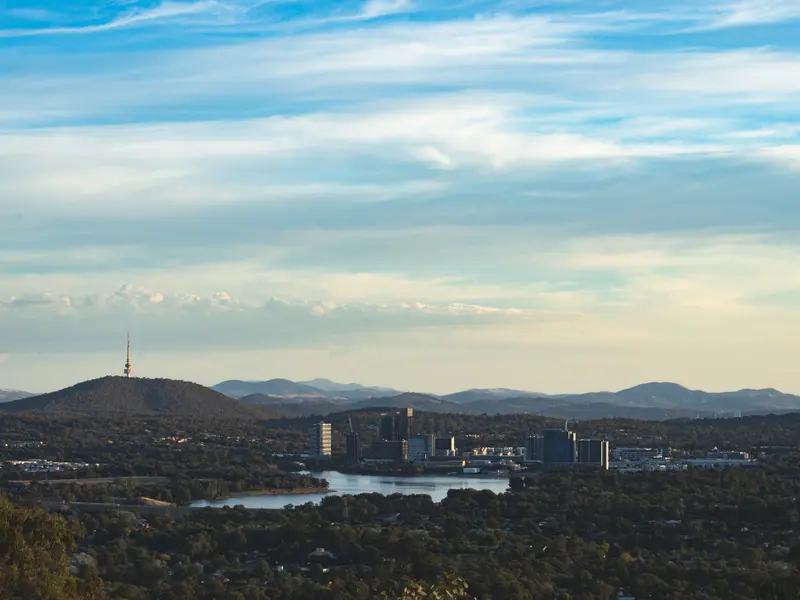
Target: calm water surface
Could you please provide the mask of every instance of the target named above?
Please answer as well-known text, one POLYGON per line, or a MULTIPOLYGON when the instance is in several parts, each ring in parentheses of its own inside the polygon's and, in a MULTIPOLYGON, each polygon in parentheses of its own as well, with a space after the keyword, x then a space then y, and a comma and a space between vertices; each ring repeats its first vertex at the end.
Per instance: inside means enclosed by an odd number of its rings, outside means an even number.
POLYGON ((458 475, 449 476, 444 475, 393 476, 383 475, 359 475, 345 474, 334 471, 328 471, 321 473, 313 473, 315 477, 323 478, 328 481, 331 492, 323 494, 301 494, 246 496, 216 501, 195 501, 192 506, 209 506, 216 507, 242 505, 247 508, 282 508, 289 504, 297 505, 312 502, 316 503, 326 496, 333 494, 350 494, 377 493, 388 495, 397 493, 404 494, 429 494, 435 502, 441 501, 446 496, 449 489, 489 489, 497 493, 505 492, 508 488, 508 477, 492 478, 471 477, 458 475))

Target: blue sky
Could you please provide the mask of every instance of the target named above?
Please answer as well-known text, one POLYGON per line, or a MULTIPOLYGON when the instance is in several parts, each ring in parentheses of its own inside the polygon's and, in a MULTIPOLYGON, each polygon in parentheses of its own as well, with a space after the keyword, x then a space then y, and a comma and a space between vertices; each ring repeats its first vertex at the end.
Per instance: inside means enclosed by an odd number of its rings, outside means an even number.
POLYGON ((119 371, 126 328, 133 329, 136 373, 213 383, 220 379, 320 376, 429 391, 504 386, 556 392, 619 388, 649 380, 671 380, 706 389, 770 386, 800 392, 793 358, 800 350, 800 0, 649 1, 475 1, 375 0, 364 2, 209 0, 170 2, 0 0, 0 386, 44 390, 119 371))

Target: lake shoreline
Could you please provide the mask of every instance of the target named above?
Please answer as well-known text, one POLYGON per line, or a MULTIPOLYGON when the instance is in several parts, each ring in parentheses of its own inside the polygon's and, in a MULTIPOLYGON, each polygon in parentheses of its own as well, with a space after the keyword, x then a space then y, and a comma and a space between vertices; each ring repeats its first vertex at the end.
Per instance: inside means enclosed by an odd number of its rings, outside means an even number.
POLYGON ((209 501, 214 502, 223 501, 238 498, 254 496, 270 496, 293 495, 304 495, 317 494, 336 493, 336 491, 329 488, 296 488, 294 489, 281 489, 251 490, 231 493, 214 499, 209 501))
POLYGON ((396 494, 409 495, 427 495, 435 502, 439 502, 446 498, 451 489, 489 489, 499 494, 507 492, 509 488, 509 477, 485 477, 423 474, 412 476, 401 474, 359 475, 330 470, 316 472, 328 481, 330 487, 322 489, 305 489, 303 494, 298 490, 267 490, 262 493, 252 491, 231 499, 202 500, 191 503, 196 507, 210 506, 217 507, 241 505, 246 508, 261 509, 282 509, 289 505, 297 506, 310 502, 317 504, 334 495, 343 496, 378 493, 387 496, 396 494))

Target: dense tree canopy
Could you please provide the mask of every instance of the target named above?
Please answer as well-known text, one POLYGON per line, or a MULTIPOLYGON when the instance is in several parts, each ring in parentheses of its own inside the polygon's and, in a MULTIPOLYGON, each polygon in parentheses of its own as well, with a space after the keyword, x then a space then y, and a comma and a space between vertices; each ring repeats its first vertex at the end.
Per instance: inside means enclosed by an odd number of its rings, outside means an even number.
POLYGON ((68 566, 69 555, 74 549, 77 531, 59 516, 50 515, 39 509, 15 508, 6 500, 0 497, 0 597, 9 599, 40 600, 98 600, 103 597, 102 585, 91 578, 79 579, 70 574, 68 566))

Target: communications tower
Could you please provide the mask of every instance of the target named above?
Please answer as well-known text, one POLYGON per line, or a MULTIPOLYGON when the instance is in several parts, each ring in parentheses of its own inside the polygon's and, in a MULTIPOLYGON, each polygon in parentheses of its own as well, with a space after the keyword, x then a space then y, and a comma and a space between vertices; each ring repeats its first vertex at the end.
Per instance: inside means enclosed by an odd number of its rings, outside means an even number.
POLYGON ((129 378, 132 374, 131 353, 130 335, 128 332, 127 339, 127 357, 124 369, 124 376, 129 378))

